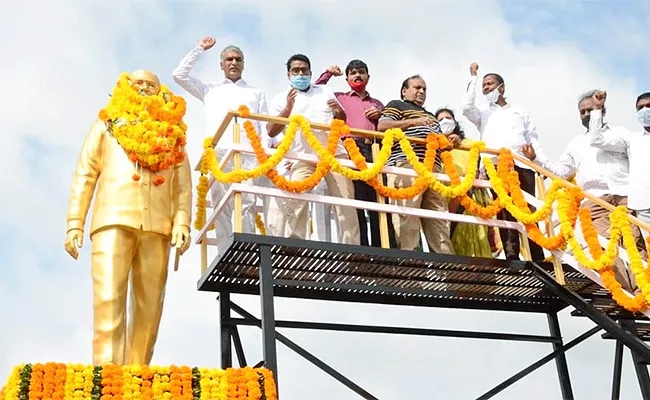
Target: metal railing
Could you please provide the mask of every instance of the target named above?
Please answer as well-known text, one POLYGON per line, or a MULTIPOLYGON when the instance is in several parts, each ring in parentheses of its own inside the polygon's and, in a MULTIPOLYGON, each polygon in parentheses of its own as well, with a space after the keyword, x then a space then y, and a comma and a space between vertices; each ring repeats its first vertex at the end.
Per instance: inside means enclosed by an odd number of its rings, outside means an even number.
MULTIPOLYGON (((381 245, 385 248, 389 248, 387 214, 397 214, 475 224, 515 230, 520 233, 522 257, 526 260, 531 260, 527 231, 522 223, 490 219, 483 219, 475 216, 385 204, 383 198, 378 195, 378 202, 373 202, 307 193, 294 193, 275 188, 236 183, 229 186, 225 194, 217 204, 208 204, 213 210, 195 239, 195 243, 201 245, 201 273, 204 273, 208 265, 207 246, 217 244, 217 240, 208 238, 209 227, 214 224, 216 218, 228 201, 234 200, 234 223, 233 232, 242 233, 242 194, 252 194, 258 196, 266 196, 361 209, 378 212, 380 217, 381 245)), ((523 191, 524 197, 529 204, 538 208, 543 204, 546 194, 544 177, 560 181, 564 187, 575 189, 576 185, 558 176, 523 157, 513 153, 513 159, 527 166, 537 172, 537 187, 539 199, 523 191)), ((593 281, 604 287, 599 275, 596 271, 584 267, 568 252, 544 249, 551 254, 555 268, 555 278, 561 284, 565 284, 562 263, 566 263, 581 272, 593 281)), ((233 144, 227 148, 219 163, 222 170, 232 161, 234 169, 240 169, 242 164, 242 154, 255 154, 253 147, 241 143, 241 129, 239 123, 233 123, 233 144)), ((243 118, 238 111, 229 111, 214 136, 212 142, 215 147, 233 120, 243 118)), ((316 155, 289 151, 285 154, 285 159, 304 162, 315 165, 320 160, 316 155)), ((244 118, 247 119, 283 125, 289 125, 290 119, 250 113, 244 118)), ((410 177, 418 177, 417 173, 411 168, 384 166, 380 174, 391 174, 410 177)), ((545 222, 545 231, 547 235, 556 234, 559 229, 559 218, 555 209, 545 222)), ((350 128, 350 134, 382 140, 385 135, 381 132, 350 128)), ((584 192, 585 198, 610 211, 615 211, 615 207, 599 198, 584 192)), ((630 215, 629 222, 650 233, 650 226, 630 215)), ((475 179, 472 186, 479 188, 492 188, 489 180, 475 179)), ((330 125, 311 123, 312 130, 330 131, 330 125)), ((339 163, 345 167, 358 169, 352 160, 338 159, 339 163)), ((618 257, 629 263, 626 250, 619 245, 618 257)), ((440 182, 450 183, 450 179, 446 174, 433 173, 440 182)), ((497 156, 501 151, 493 149, 483 149, 481 153, 497 156)), ((427 144, 424 138, 407 138, 413 144, 427 144)), ((379 152, 379 143, 374 143, 373 148, 373 160, 379 152)), ((272 155, 278 150, 270 148, 264 148, 267 157, 272 155)), ((582 235, 576 235, 583 247, 587 247, 582 235)), ((599 235, 600 244, 606 245, 607 239, 599 235)), ((214 178, 210 176, 209 186, 214 185, 214 178)), ((471 148, 460 146, 460 150, 469 151, 471 148)), ((370 169, 374 165, 368 161, 367 165, 370 169)), ((650 317, 650 309, 643 313, 650 317)), ((200 170, 200 159, 195 169, 200 170)))

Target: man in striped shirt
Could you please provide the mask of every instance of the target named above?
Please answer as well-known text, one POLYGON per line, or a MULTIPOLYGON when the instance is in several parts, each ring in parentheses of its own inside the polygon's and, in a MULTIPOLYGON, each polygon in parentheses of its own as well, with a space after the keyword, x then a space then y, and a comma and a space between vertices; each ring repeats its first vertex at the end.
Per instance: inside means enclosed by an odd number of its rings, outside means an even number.
MULTIPOLYGON (((426 99, 426 82, 417 74, 404 80, 401 89, 401 100, 394 100, 388 103, 383 111, 378 123, 378 131, 384 131, 394 128, 402 129, 407 137, 426 138, 430 133, 443 134, 434 115, 423 107, 426 99)), ((423 219, 413 216, 393 214, 392 219, 398 246, 402 249, 413 250, 418 246, 420 229, 421 225, 431 252, 437 253, 454 254, 453 247, 450 238, 450 221, 427 218, 423 219)), ((411 199, 396 200, 390 199, 391 204, 405 207, 429 209, 444 212, 448 211, 448 203, 442 195, 428 188, 425 192, 411 199)), ((399 144, 395 143, 387 165, 399 167, 411 167, 399 144)), ((414 178, 390 174, 388 178, 388 185, 394 187, 407 187, 413 184, 414 178)), ((413 149, 420 161, 424 160, 426 146, 422 144, 412 144, 413 149)), ((437 156, 435 171, 441 171, 441 163, 437 156)), ((454 144, 459 145, 459 140, 454 144)))

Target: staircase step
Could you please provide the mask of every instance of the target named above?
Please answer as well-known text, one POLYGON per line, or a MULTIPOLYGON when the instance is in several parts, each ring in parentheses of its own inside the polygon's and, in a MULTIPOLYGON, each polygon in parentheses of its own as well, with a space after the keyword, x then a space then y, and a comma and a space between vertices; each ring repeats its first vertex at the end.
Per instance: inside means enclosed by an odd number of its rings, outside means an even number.
MULTIPOLYGON (((641 313, 633 313, 617 305, 612 299, 602 298, 595 298, 593 299, 585 299, 588 303, 602 313, 615 320, 650 321, 650 319, 645 315, 641 313)), ((571 315, 577 317, 585 317, 585 315, 580 311, 576 309, 571 312, 571 315)))

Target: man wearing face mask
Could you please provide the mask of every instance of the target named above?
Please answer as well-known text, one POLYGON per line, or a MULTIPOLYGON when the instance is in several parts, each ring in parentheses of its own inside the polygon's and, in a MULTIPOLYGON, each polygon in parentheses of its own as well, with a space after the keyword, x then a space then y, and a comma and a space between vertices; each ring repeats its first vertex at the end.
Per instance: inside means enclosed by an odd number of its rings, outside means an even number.
MULTIPOLYGON (((384 131, 395 128, 402 129, 407 137, 426 138, 430 133, 438 134, 442 133, 438 122, 432 113, 424 108, 427 87, 425 82, 420 75, 414 75, 404 80, 401 89, 400 100, 393 100, 386 105, 378 124, 378 131, 384 131)), ((415 250, 420 240, 420 225, 424 232, 430 252, 434 253, 453 254, 454 252, 450 237, 450 222, 446 220, 423 218, 412 216, 393 214, 392 219, 397 243, 400 249, 409 250, 415 250)), ((448 203, 442 195, 428 188, 425 192, 411 199, 396 200, 390 199, 391 204, 405 207, 426 209, 444 212, 448 212, 448 203)), ((411 167, 399 144, 395 143, 388 161, 387 165, 407 168, 411 167)), ((415 178, 404 176, 391 175, 388 178, 388 186, 399 188, 412 186, 415 178)), ((426 146, 422 144, 412 144, 413 149, 422 163, 426 152, 426 146)), ((438 172, 442 171, 440 157, 436 156, 434 171, 438 172)))
MULTIPOLYGON (((588 128, 586 132, 573 138, 560 158, 559 163, 552 163, 546 159, 538 159, 532 146, 524 146, 521 151, 531 160, 536 162, 546 169, 563 178, 567 179, 575 174, 578 186, 584 191, 614 206, 627 206, 628 200, 627 195, 630 187, 628 155, 625 150, 626 145, 617 145, 617 141, 625 143, 636 135, 623 128, 611 126, 604 122, 606 93, 599 90, 592 90, 580 96, 578 104, 582 125, 588 128)), ((610 238, 610 229, 609 210, 587 199, 583 205, 589 208, 594 225, 599 234, 606 238, 610 238)), ((622 260, 617 259, 614 268, 617 279, 625 289, 633 293, 637 288, 634 277, 622 260)), ((647 255, 644 241, 640 231, 636 225, 631 225, 636 244, 643 258, 646 259, 647 255)), ((643 165, 643 173, 647 174, 643 165)))
MULTIPOLYGON (((211 137, 215 134, 228 111, 235 110, 241 105, 246 105, 252 113, 268 114, 266 95, 263 91, 248 84, 242 77, 244 66, 244 56, 242 50, 236 46, 231 45, 224 48, 220 56, 220 66, 224 73, 224 79, 218 82, 206 83, 191 75, 192 70, 200 57, 217 43, 214 38, 204 37, 180 62, 173 72, 173 78, 179 86, 203 103, 206 122, 206 134, 211 137)), ((221 255, 232 234, 234 202, 228 201, 216 221, 217 248, 221 255)), ((242 223, 243 233, 255 233, 255 210, 256 196, 251 194, 243 194, 242 223)), ((218 160, 225 156, 227 149, 233 145, 233 119, 217 144, 216 154, 218 160)), ((215 181, 211 189, 211 201, 213 206, 219 203, 228 189, 228 185, 215 181)), ((251 169, 257 166, 254 155, 242 154, 242 168, 251 169)), ((241 127, 240 143, 250 145, 243 129, 243 119, 237 119, 241 127)), ((258 121, 252 121, 258 133, 262 134, 262 124, 258 121)), ((263 184, 266 178, 260 178, 255 184, 263 184)), ((254 183, 249 180, 241 183, 248 184, 254 183)))
MULTIPOLYGON (((641 133, 630 133, 623 129, 607 129, 605 124, 602 129, 595 130, 591 137, 591 143, 603 150, 625 155, 629 160, 629 180, 627 205, 643 222, 650 223, 650 176, 647 169, 647 158, 650 153, 650 92, 639 95, 636 101, 636 107, 637 117, 643 128, 641 133)), ((604 106, 591 111, 592 122, 597 125, 605 112, 604 106)))
MULTIPOLYGON (((367 63, 356 59, 349 62, 345 69, 346 81, 351 90, 346 92, 335 92, 336 97, 346 112, 346 124, 352 128, 376 131, 379 118, 384 108, 382 102, 370 96, 366 89, 370 78, 367 63)), ((366 215, 366 211, 362 209, 356 209, 359 221, 361 238, 361 245, 368 246, 368 222, 370 226, 371 245, 375 247, 381 247, 380 237, 379 220, 378 212, 368 211, 368 219, 366 215)), ((354 180, 355 199, 360 200, 377 202, 377 192, 364 181, 354 180)), ((371 138, 351 136, 355 141, 360 151, 368 162, 372 162, 372 145, 375 141, 371 138)), ((332 76, 338 77, 342 75, 342 70, 335 65, 330 67, 316 80, 316 84, 327 84, 332 76)), ((390 241, 394 242, 392 223, 389 216, 388 220, 390 241)))
MULTIPOLYGON (((329 124, 335 119, 345 120, 346 116, 333 91, 326 86, 316 85, 311 85, 311 64, 309 58, 302 54, 295 54, 289 58, 286 65, 289 87, 278 94, 271 100, 270 113, 287 119, 292 115, 302 115, 309 121, 314 123, 329 124)), ((286 200, 283 207, 286 212, 287 236, 306 240, 307 234, 308 214, 309 210, 307 202, 294 200, 286 200)), ((359 225, 356 210, 350 207, 335 206, 339 223, 341 242, 345 244, 351 244, 360 245, 359 225)), ((328 189, 330 195, 345 198, 354 198, 354 187, 352 182, 341 175, 330 171, 325 177, 328 189)), ((315 172, 315 165, 298 160, 291 168, 291 181, 297 181, 304 180, 315 172)), ((299 153, 316 154, 303 135, 299 133, 294 139, 292 151, 299 153)), ((268 135, 273 138, 285 129, 284 125, 269 123, 267 127, 268 135)), ((314 129, 313 133, 323 146, 327 146, 328 132, 314 129)), ((340 141, 335 156, 345 158, 346 152, 340 141)))
MULTIPOLYGON (((463 99, 463 115, 476 126, 487 147, 497 149, 506 148, 517 154, 522 154, 521 147, 525 145, 532 145, 540 159, 546 159, 538 139, 537 128, 533 123, 528 112, 521 107, 507 102, 504 96, 505 92, 505 84, 503 78, 499 75, 494 73, 486 74, 483 79, 482 86, 482 91, 487 104, 477 106, 475 102, 478 73, 478 64, 473 62, 470 66, 471 79, 463 99)), ((506 259, 518 261, 520 250, 519 232, 514 230, 500 229, 500 233, 502 237, 506 259)), ((515 161, 515 169, 518 173, 522 189, 535 197, 535 171, 520 162, 515 161)), ((542 248, 534 242, 529 241, 532 261, 542 261, 545 257, 542 248)), ((515 221, 515 218, 504 208, 497 217, 502 220, 515 221)), ((496 165, 496 156, 492 159, 496 165)))

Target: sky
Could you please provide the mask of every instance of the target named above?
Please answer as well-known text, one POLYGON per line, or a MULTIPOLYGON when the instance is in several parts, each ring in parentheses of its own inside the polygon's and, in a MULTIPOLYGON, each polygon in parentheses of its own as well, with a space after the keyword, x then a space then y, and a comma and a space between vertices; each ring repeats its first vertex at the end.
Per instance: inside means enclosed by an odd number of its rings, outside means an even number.
MULTIPOLYGON (((650 3, 644 0, 458 0, 453 2, 414 0, 397 12, 367 0, 261 1, 257 0, 187 1, 118 0, 113 2, 70 0, 58 3, 39 1, 5 4, 0 31, 1 70, 3 138, 0 155, 2 195, 0 199, 0 246, 5 261, 0 269, 0 381, 9 374, 11 366, 25 362, 91 362, 92 298, 88 236, 77 262, 64 253, 65 217, 72 172, 83 140, 121 72, 144 68, 157 73, 163 82, 188 99, 189 153, 193 165, 199 159, 202 140, 206 136, 201 104, 183 93, 173 82, 170 74, 178 62, 203 36, 215 36, 218 45, 203 57, 193 74, 207 81, 219 79, 218 49, 237 43, 246 53, 245 79, 272 97, 287 85, 284 64, 293 53, 305 53, 311 58, 314 76, 333 63, 343 66, 352 58, 361 58, 370 65, 370 92, 385 103, 397 97, 402 79, 419 72, 430 87, 426 107, 449 106, 458 110, 472 60, 480 63, 480 73, 495 71, 505 76, 508 99, 527 108, 539 129, 541 142, 550 158, 557 160, 571 137, 581 132, 576 103, 580 93, 595 88, 607 89, 609 123, 639 130, 634 113, 634 98, 650 88, 650 79, 645 73, 650 62, 646 42, 650 32, 650 3)), ((452 339, 280 330, 381 399, 423 398, 452 399, 474 398, 551 351, 551 345, 452 339)), ((182 259, 180 271, 169 275, 166 305, 153 363, 219 367, 218 305, 214 294, 196 292, 200 266, 198 247, 193 247, 182 259)), ((547 334, 546 316, 326 303, 276 299, 276 318, 351 323, 540 334, 547 334)), ((596 335, 567 354, 576 399, 609 398, 614 345, 596 335)), ((280 384, 284 398, 355 399, 350 391, 279 344, 280 384)), ((501 393, 500 399, 557 399, 561 398, 553 362, 501 393)), ((261 359, 260 331, 255 328, 240 328, 250 363, 261 359)), ((561 313, 562 330, 567 342, 591 327, 591 322, 561 313)), ((627 351, 623 374, 623 399, 641 398, 627 351)), ((259 316, 257 297, 235 296, 235 301, 259 316)), ((333 89, 346 89, 342 78, 331 82, 333 89)), ((476 132, 461 120, 470 135, 476 132)))

